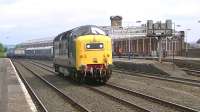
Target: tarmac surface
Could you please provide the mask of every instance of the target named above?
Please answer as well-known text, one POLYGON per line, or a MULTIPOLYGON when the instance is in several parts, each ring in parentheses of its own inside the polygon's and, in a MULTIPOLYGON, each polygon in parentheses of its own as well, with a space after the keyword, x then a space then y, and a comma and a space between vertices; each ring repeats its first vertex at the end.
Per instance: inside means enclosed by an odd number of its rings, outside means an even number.
MULTIPOLYGON (((119 58, 114 58, 113 61, 119 61, 126 62, 130 62, 136 65, 140 65, 141 64, 146 65, 150 65, 154 67, 156 69, 158 69, 172 76, 177 77, 183 78, 184 76, 184 79, 187 75, 187 73, 179 68, 179 67, 174 64, 170 62, 163 62, 161 63, 155 60, 151 60, 141 59, 143 58, 139 59, 135 59, 119 58)), ((183 59, 182 57, 181 59, 183 59)))
POLYGON ((36 110, 32 101, 30 98, 30 97, 20 81, 19 76, 17 75, 15 70, 9 59, 5 58, 0 58, 0 112, 36 112, 36 110))
MULTIPOLYGON (((196 61, 200 61, 200 57, 198 58, 185 57, 180 56, 176 56, 173 58, 181 60, 187 60, 196 61)), ((167 57, 167 59, 172 59, 172 57, 167 57)))

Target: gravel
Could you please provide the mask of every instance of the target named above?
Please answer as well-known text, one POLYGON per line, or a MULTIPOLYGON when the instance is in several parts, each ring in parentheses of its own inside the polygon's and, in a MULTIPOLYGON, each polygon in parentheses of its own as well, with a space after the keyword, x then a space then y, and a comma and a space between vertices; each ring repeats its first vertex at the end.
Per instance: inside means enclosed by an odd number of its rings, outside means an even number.
POLYGON ((65 93, 67 95, 73 98, 76 102, 80 103, 90 110, 92 111, 99 112, 132 112, 136 111, 131 108, 128 107, 112 100, 111 100, 104 96, 94 92, 82 86, 67 80, 68 79, 64 79, 64 78, 49 72, 37 66, 31 64, 26 63, 29 67, 37 73, 39 74, 50 82, 55 86, 65 93))
POLYGON ((133 103, 148 110, 151 110, 153 112, 159 112, 163 111, 174 112, 179 112, 179 111, 172 109, 174 108, 167 107, 163 105, 156 103, 153 102, 148 100, 144 99, 143 98, 128 94, 129 93, 122 92, 118 90, 115 90, 115 89, 103 86, 101 87, 96 87, 96 89, 103 91, 114 96, 121 98, 125 100, 133 103))
POLYGON ((183 105, 188 106, 192 108, 200 110, 200 88, 176 83, 158 80, 148 78, 133 76, 128 75, 124 75, 117 73, 113 72, 113 74, 111 77, 110 82, 117 83, 117 84, 127 88, 132 89, 139 92, 145 93, 145 94, 154 96, 169 101, 183 105))

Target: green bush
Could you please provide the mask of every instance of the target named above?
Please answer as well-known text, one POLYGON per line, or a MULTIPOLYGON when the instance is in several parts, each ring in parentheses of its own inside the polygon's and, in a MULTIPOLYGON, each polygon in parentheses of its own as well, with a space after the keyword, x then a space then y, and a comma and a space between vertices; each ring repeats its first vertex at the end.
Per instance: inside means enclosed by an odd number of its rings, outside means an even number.
POLYGON ((5 47, 4 49, 3 44, 0 43, 0 58, 6 57, 5 56, 5 47))
POLYGON ((5 56, 4 52, 0 52, 0 58, 4 58, 5 56))

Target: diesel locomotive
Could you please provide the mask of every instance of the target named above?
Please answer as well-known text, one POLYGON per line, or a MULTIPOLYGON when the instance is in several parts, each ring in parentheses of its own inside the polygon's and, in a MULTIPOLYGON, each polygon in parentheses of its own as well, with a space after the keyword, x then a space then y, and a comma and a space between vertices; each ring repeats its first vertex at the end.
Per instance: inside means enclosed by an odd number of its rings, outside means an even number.
POLYGON ((53 44, 54 58, 53 62, 54 62, 55 71, 65 75, 69 76, 73 79, 79 81, 85 81, 86 79, 93 80, 95 81, 104 83, 108 81, 108 80, 111 76, 112 72, 112 48, 111 37, 107 36, 105 32, 96 26, 92 25, 84 25, 86 26, 81 26, 68 31, 62 33, 55 37, 53 44))

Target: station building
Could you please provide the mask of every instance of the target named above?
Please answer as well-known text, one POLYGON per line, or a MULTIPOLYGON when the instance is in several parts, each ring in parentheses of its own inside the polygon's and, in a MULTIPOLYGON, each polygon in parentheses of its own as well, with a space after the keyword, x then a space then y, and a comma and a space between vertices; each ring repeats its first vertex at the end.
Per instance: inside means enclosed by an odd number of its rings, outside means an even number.
MULTIPOLYGON (((112 38, 113 42, 113 51, 114 55, 117 55, 120 51, 122 55, 127 55, 130 53, 135 55, 144 56, 157 56, 158 54, 159 46, 158 41, 158 37, 153 37, 147 36, 147 23, 140 26, 129 26, 123 27, 122 24, 122 17, 120 16, 111 16, 110 18, 111 22, 111 26, 99 26, 112 38)), ((165 56, 178 55, 178 56, 186 54, 185 53, 184 33, 184 31, 177 31, 171 30, 173 31, 172 33, 173 35, 162 39, 162 44, 161 48, 163 53, 165 56)), ((165 27, 166 23, 165 23, 160 27, 165 27)), ((170 20, 166 20, 166 22, 171 22, 170 20)), ((172 23, 171 26, 169 27, 172 27, 172 23)), ((151 22, 153 21, 151 20, 150 20, 151 22)), ((154 24, 157 25, 157 23, 154 24)))

